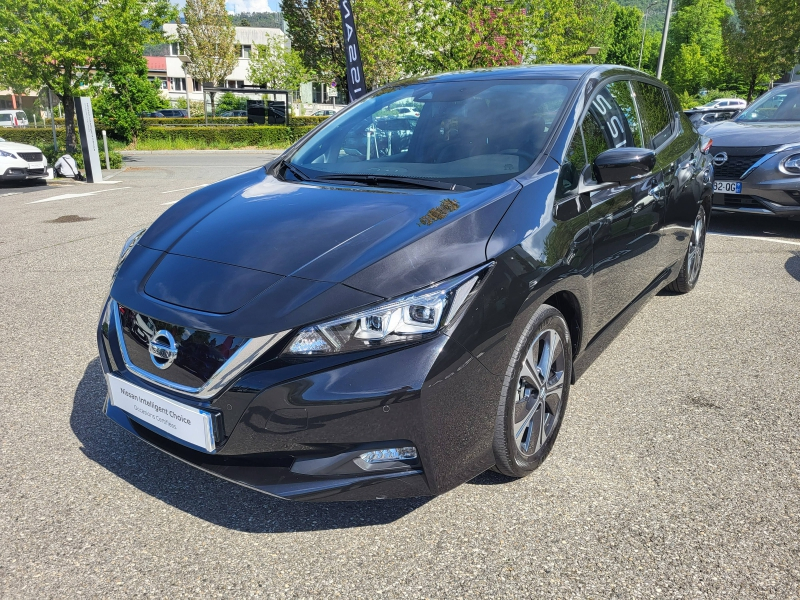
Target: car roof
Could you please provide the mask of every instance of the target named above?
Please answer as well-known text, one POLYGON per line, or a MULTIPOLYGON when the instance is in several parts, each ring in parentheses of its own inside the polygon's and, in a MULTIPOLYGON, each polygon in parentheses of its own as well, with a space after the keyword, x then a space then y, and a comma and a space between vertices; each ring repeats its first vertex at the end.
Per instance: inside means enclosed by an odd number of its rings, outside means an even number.
POLYGON ((524 65, 468 70, 444 73, 418 78, 419 81, 449 81, 507 79, 580 79, 590 74, 594 74, 603 77, 625 73, 642 77, 649 79, 653 79, 650 75, 632 68, 615 65, 575 64, 549 64, 545 65, 524 65))

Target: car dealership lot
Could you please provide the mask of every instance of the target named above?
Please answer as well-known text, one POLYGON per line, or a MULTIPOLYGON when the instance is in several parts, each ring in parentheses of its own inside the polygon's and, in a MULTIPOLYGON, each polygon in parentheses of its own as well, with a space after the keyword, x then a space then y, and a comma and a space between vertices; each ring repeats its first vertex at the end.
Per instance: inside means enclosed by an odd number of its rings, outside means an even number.
POLYGON ((714 214, 700 283, 688 296, 659 295, 652 300, 574 387, 560 436, 547 462, 529 478, 513 482, 489 472, 439 498, 343 504, 299 504, 273 499, 197 471, 132 438, 100 413, 106 387, 97 360, 95 326, 122 241, 191 190, 264 162, 274 153, 185 153, 132 154, 115 184, 55 185, 0 198, 0 399, 5 410, 0 477, 0 593, 4 597, 141 596, 388 597, 797 597, 800 591, 800 223, 714 214))

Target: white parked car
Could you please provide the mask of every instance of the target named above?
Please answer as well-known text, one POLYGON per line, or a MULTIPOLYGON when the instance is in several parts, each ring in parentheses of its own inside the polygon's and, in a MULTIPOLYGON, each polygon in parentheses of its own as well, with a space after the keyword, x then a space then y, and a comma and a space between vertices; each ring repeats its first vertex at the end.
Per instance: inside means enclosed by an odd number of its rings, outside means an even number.
POLYGON ((29 123, 25 112, 21 110, 0 110, 0 127, 12 128, 13 127, 27 127, 29 123))
POLYGON ((744 99, 730 98, 721 98, 697 107, 693 110, 701 111, 732 110, 742 110, 747 107, 747 103, 744 99))
POLYGON ((0 137, 0 181, 33 179, 46 177, 48 161, 39 148, 30 145, 5 141, 0 137))
POLYGON ((413 109, 409 107, 402 107, 394 109, 397 116, 406 117, 418 118, 420 114, 419 111, 413 109))

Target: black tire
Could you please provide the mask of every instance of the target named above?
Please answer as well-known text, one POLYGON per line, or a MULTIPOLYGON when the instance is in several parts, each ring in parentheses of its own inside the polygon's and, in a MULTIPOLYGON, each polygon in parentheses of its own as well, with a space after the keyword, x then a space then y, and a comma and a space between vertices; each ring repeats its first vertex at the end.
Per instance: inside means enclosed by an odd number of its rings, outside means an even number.
POLYGON ((680 271, 677 278, 667 286, 668 290, 676 293, 683 294, 690 292, 695 286, 699 278, 703 259, 707 225, 708 221, 704 206, 700 206, 692 231, 688 248, 680 271))
POLYGON ((550 452, 559 431, 568 400, 572 370, 572 347, 568 326, 562 314, 552 306, 542 305, 534 314, 519 339, 508 365, 497 413, 493 446, 496 464, 495 470, 510 477, 524 477, 536 469, 550 452), (551 360, 544 386, 541 367, 546 363, 544 354, 548 343, 555 349, 555 360, 551 360), (545 431, 544 440, 540 434, 545 431), (525 423, 528 418, 527 430, 525 423))

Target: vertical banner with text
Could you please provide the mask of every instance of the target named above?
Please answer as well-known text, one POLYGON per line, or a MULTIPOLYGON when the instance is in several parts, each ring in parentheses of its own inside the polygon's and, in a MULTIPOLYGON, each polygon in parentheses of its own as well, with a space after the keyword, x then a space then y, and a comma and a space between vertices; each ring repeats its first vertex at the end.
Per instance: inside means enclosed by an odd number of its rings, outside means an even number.
POLYGON ((346 59, 348 96, 350 102, 356 101, 367 92, 365 84, 363 68, 352 8, 349 0, 339 0, 339 6, 342 20, 342 24, 344 36, 344 47, 346 59))

